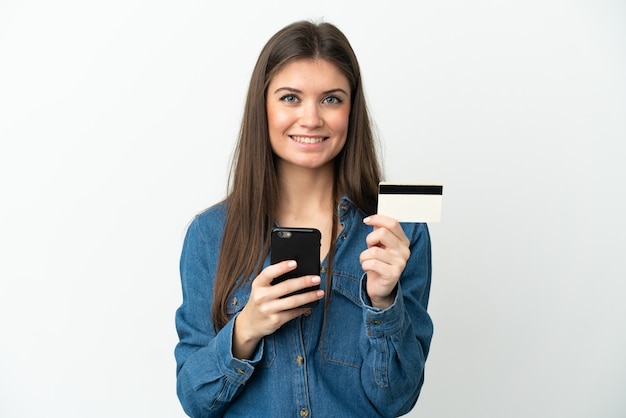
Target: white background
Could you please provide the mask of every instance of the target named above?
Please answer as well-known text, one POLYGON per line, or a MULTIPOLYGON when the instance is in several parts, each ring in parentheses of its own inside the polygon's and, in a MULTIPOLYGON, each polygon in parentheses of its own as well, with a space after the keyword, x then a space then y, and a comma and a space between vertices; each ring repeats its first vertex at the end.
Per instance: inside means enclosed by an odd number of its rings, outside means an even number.
POLYGON ((430 309, 436 328, 421 398, 410 417, 626 417, 626 298, 625 236, 626 190, 626 3, 617 0, 441 1, 396 2, 332 1, 213 2, 205 1, 4 1, 0 8, 0 417, 184 417, 175 394, 174 312, 181 300, 177 263, 186 226, 195 213, 224 197, 229 159, 238 130, 250 72, 263 43, 279 28, 297 19, 324 19, 338 25, 350 39, 362 65, 366 94, 383 144, 388 180, 444 183, 443 222, 431 225, 435 264, 430 309))

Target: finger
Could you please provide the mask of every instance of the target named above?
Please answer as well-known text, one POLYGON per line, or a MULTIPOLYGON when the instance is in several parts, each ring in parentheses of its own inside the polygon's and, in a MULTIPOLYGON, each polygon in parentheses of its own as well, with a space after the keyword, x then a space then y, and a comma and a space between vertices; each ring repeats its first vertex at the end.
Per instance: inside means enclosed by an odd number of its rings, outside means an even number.
POLYGON ((380 257, 384 254, 384 249, 380 247, 376 246, 373 246, 361 252, 360 257, 360 261, 362 265, 365 261, 372 260, 376 259, 380 257))
POLYGON ((365 272, 374 272, 384 277, 393 278, 398 278, 406 266, 406 263, 410 255, 410 251, 407 248, 406 251, 377 247, 371 247, 360 254, 360 261, 362 268, 365 272))
POLYGON ((405 265, 404 261, 399 257, 390 255, 386 253, 381 256, 373 256, 370 254, 366 253, 361 255, 360 261, 362 269, 366 272, 375 272, 383 276, 388 277, 395 276, 397 271, 402 271, 405 265))
POLYGON ((366 236, 366 243, 369 248, 376 246, 387 249, 395 253, 401 254, 403 256, 408 256, 409 252, 409 243, 408 239, 405 240, 399 237, 386 228, 378 228, 366 236))
POLYGON ((262 270, 255 280, 256 284, 264 286, 269 286, 274 279, 290 271, 294 270, 297 266, 296 260, 287 260, 269 266, 262 270))
POLYGON ((373 226, 375 231, 381 228, 387 229, 391 232, 402 241, 408 242, 408 239, 405 234, 399 222, 395 219, 384 215, 380 215, 376 214, 365 218, 363 222, 369 226, 373 226))
MULTIPOLYGON (((269 284, 265 286, 261 287, 257 285, 254 290, 255 300, 259 303, 275 302, 284 299, 286 295, 292 294, 296 292, 300 292, 307 288, 318 287, 321 281, 319 276, 306 275, 301 277, 288 279, 273 285, 269 284)), ((287 305, 281 302, 277 304, 273 303, 267 306, 268 310, 279 311, 291 309, 305 303, 308 303, 316 300, 314 295, 309 295, 309 300, 304 301, 299 305, 287 305)), ((318 297, 323 297, 323 291, 318 297)))
POLYGON ((296 294, 280 299, 280 300, 283 305, 282 309, 283 311, 290 310, 304 310, 300 313, 304 313, 308 308, 303 308, 303 306, 312 303, 321 299, 324 297, 324 291, 320 289, 317 289, 306 292, 296 294))
POLYGON ((280 314, 278 314, 280 326, 276 327, 277 328, 290 321, 294 319, 311 311, 310 307, 303 307, 300 304, 298 307, 280 312, 280 314))
POLYGON ((385 228, 376 228, 366 236, 366 243, 369 247, 378 246, 385 247, 389 245, 395 239, 395 235, 385 228))
POLYGON ((361 264, 367 261, 371 260, 375 260, 381 263, 386 264, 392 264, 398 260, 399 256, 395 253, 381 247, 377 246, 373 246, 363 251, 360 255, 360 260, 361 264))
POLYGON ((285 313, 290 311, 289 318, 291 319, 306 312, 310 308, 305 308, 304 306, 324 298, 324 290, 319 289, 301 293, 295 294, 285 297, 285 295, 281 295, 281 296, 266 302, 262 310, 268 315, 274 313, 285 320, 285 313))
POLYGON ((368 225, 382 227, 392 228, 395 223, 399 223, 394 218, 384 215, 377 214, 373 214, 363 219, 363 222, 368 225))
POLYGON ((380 260, 376 259, 366 259, 361 264, 363 271, 369 274, 374 273, 385 282, 391 282, 395 283, 399 278, 404 268, 403 264, 391 264, 385 263, 380 260))
POLYGON ((274 290, 282 296, 305 289, 311 287, 320 285, 321 280, 319 276, 312 275, 302 276, 303 277, 292 278, 285 280, 272 286, 274 290))

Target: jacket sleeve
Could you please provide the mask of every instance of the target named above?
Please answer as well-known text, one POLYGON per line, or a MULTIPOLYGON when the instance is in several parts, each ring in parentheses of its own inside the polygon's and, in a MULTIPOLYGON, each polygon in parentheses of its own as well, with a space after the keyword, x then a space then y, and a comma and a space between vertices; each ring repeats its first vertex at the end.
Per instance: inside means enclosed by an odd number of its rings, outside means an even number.
POLYGON ((384 417, 394 417, 408 413, 416 403, 424 380, 424 369, 433 333, 433 325, 427 310, 431 280, 431 245, 427 224, 413 224, 409 234, 411 255, 400 278, 395 302, 388 308, 381 310, 372 307, 365 289, 366 275, 362 277, 361 298, 365 307, 363 311, 365 328, 360 345, 364 361, 361 369, 363 385, 369 399, 384 417))
POLYGON ((177 393, 182 406, 186 413, 193 418, 221 416, 232 400, 236 398, 254 371, 254 366, 262 357, 263 343, 260 343, 252 361, 244 361, 232 357, 232 338, 234 318, 218 332, 214 331, 211 315, 215 266, 218 252, 219 240, 207 239, 197 217, 188 228, 183 247, 180 263, 183 302, 176 312, 175 320, 179 341, 175 349, 175 355, 177 366, 177 393))

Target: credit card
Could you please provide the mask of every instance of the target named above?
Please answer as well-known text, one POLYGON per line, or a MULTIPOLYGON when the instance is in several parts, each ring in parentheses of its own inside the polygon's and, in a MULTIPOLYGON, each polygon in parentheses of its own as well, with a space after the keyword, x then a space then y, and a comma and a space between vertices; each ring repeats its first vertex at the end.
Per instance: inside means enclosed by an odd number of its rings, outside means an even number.
POLYGON ((400 222, 411 222, 415 223, 426 222, 441 222, 443 185, 408 184, 385 182, 379 183, 378 208, 378 214, 384 215, 394 218, 400 222))

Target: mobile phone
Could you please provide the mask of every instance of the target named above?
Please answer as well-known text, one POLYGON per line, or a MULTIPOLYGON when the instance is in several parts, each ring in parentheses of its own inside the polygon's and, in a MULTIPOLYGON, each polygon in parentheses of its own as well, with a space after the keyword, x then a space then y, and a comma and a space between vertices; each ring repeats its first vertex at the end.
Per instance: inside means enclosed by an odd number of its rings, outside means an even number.
MULTIPOLYGON (((271 284, 273 285, 289 279, 295 278, 307 275, 320 275, 320 257, 321 235, 320 231, 316 228, 276 227, 271 230, 270 245, 270 263, 275 264, 282 261, 289 260, 294 260, 298 263, 296 268, 274 279, 271 284)), ((320 285, 316 285, 285 295, 284 297, 319 289, 320 285)), ((317 305, 317 301, 303 306, 307 307, 312 307, 317 305)))

